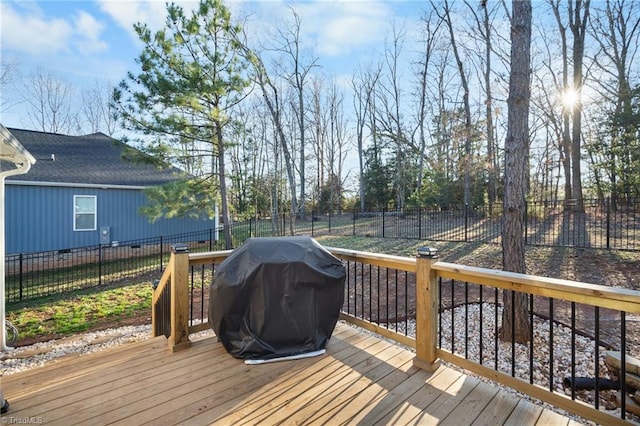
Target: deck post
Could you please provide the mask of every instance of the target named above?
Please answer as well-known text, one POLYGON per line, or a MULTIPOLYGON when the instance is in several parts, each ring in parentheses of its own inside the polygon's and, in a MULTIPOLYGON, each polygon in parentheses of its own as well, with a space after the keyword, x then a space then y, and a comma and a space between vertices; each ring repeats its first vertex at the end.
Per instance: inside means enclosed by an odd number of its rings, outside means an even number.
POLYGON ((414 366, 430 372, 437 370, 440 364, 440 360, 436 357, 439 288, 435 271, 432 269, 432 265, 438 261, 435 249, 426 247, 418 249, 418 256, 416 260, 416 303, 417 307, 416 312, 416 356, 413 361, 414 366))
POLYGON ((177 244, 172 246, 172 253, 174 270, 172 271, 171 278, 171 331, 168 342, 169 348, 173 353, 190 347, 188 318, 189 306, 189 294, 188 290, 189 276, 189 256, 188 247, 184 244, 177 244))

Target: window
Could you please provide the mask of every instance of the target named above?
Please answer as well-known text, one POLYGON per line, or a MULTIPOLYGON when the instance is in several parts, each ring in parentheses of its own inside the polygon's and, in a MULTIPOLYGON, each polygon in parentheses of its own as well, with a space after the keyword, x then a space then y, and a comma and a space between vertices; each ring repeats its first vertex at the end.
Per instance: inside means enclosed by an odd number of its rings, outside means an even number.
POLYGON ((97 198, 96 196, 80 195, 76 195, 74 198, 74 231, 91 231, 96 230, 96 224, 97 198))

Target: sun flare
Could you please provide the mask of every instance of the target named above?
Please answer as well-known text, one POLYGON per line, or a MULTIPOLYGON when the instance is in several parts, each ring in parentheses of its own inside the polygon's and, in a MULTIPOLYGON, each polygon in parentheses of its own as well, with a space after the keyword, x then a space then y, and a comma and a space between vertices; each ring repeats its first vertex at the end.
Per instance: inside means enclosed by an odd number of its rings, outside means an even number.
POLYGON ((579 97, 578 92, 571 88, 567 88, 562 94, 561 97, 562 103, 565 107, 569 108, 573 108, 579 100, 579 97))

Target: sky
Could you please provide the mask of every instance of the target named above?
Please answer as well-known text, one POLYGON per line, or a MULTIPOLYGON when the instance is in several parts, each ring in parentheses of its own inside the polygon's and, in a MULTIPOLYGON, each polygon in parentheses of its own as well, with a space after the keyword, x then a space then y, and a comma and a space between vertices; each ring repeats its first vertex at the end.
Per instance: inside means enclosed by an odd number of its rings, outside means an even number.
MULTIPOLYGON (((143 48, 133 29, 134 22, 145 22, 154 30, 162 27, 166 12, 165 1, 151 0, 130 1, 126 0, 9 1, 0 0, 0 60, 5 64, 14 64, 21 74, 27 75, 39 66, 81 89, 92 87, 98 82, 114 85, 126 77, 127 71, 139 71, 135 59, 143 48)), ((349 79, 354 67, 361 61, 384 49, 385 40, 393 23, 411 31, 423 13, 424 1, 306 0, 291 2, 276 0, 226 0, 226 4, 234 17, 246 19, 245 30, 257 40, 260 36, 276 30, 291 18, 290 6, 294 7, 301 20, 301 40, 306 50, 313 53, 326 74, 349 79)), ((0 122, 6 127, 31 128, 23 105, 13 103, 8 108, 3 101, 0 122)), ((198 4, 193 1, 177 1, 187 10, 198 4)), ((4 98, 9 97, 9 93, 0 94, 4 98)))

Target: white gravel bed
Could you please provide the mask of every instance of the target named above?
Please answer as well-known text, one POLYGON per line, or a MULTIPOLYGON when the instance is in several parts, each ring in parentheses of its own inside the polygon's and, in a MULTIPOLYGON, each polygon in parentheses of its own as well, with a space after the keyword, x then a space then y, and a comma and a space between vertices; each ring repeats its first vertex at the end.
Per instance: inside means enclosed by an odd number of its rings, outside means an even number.
POLYGON ((43 366, 47 363, 60 358, 75 354, 85 355, 121 345, 147 339, 151 336, 151 325, 142 325, 140 326, 127 326, 74 335, 69 337, 42 342, 27 346, 17 347, 10 351, 0 354, 0 359, 2 363, 1 372, 3 376, 43 366))

